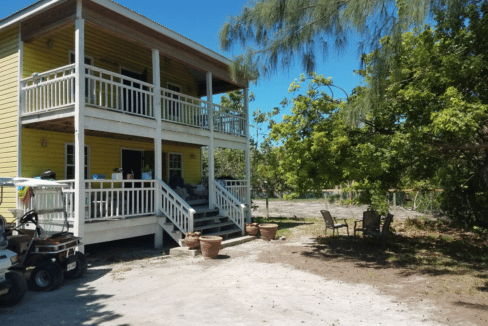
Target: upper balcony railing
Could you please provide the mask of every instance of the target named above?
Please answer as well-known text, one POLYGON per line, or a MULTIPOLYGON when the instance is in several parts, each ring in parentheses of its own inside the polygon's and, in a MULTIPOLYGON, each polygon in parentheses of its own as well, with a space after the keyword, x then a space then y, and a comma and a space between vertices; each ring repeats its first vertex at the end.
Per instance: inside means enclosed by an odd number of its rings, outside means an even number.
MULTIPOLYGON (((92 107, 154 119, 155 115, 154 104, 154 88, 152 84, 85 64, 85 104, 92 107)), ((21 81, 21 87, 24 104, 21 108, 21 116, 27 116, 66 108, 75 104, 75 65, 72 64, 46 72, 35 74, 21 81)), ((161 93, 161 117, 162 121, 174 123, 209 130, 210 103, 201 99, 162 88, 161 93)), ((245 113, 213 104, 214 132, 246 137, 245 122, 246 118, 245 113)))

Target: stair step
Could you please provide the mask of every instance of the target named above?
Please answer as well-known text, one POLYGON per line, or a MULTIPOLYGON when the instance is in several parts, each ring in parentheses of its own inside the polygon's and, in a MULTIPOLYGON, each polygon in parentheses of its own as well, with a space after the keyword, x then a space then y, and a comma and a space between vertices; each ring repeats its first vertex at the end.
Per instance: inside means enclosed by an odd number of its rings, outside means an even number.
POLYGON ((228 226, 228 225, 232 225, 235 223, 233 222, 223 222, 221 223, 210 224, 208 225, 195 227, 195 229, 201 230, 210 229, 214 228, 228 226))
POLYGON ((194 211, 195 209, 196 214, 211 212, 219 211, 219 209, 215 208, 210 208, 207 206, 203 206, 201 207, 193 207, 194 211))
POLYGON ((207 235, 218 236, 227 235, 236 233, 240 233, 242 231, 238 228, 232 228, 234 229, 227 230, 211 233, 210 233, 207 235))
POLYGON ((206 221, 210 221, 218 219, 221 220, 219 219, 228 218, 223 216, 218 215, 218 216, 205 217, 199 218, 194 218, 194 223, 204 222, 206 221))

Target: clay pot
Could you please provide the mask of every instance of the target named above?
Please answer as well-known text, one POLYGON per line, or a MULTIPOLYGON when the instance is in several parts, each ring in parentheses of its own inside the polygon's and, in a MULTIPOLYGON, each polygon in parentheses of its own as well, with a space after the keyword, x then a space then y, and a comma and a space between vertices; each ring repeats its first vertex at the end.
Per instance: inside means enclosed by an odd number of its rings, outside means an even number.
POLYGON ((194 232, 190 232, 185 234, 185 245, 191 249, 195 249, 200 247, 199 236, 200 238, 201 232, 196 231, 194 232))
POLYGON ((216 258, 219 252, 221 244, 223 238, 219 236, 202 236, 199 238, 200 242, 200 246, 202 254, 202 256, 206 259, 211 259, 216 258))
POLYGON ((261 234, 262 239, 266 241, 270 241, 274 239, 276 235, 278 227, 278 225, 276 224, 269 223, 259 224, 259 230, 261 234))
POLYGON ((246 223, 245 229, 248 235, 253 236, 257 235, 257 234, 259 231, 258 223, 246 223))

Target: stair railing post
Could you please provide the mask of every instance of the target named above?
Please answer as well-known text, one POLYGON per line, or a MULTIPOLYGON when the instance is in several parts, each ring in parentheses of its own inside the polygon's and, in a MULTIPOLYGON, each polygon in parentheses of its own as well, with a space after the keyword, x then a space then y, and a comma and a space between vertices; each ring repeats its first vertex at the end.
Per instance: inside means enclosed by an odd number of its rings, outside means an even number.
POLYGON ((193 232, 194 230, 194 218, 195 210, 191 209, 190 209, 189 213, 188 228, 188 232, 193 232))

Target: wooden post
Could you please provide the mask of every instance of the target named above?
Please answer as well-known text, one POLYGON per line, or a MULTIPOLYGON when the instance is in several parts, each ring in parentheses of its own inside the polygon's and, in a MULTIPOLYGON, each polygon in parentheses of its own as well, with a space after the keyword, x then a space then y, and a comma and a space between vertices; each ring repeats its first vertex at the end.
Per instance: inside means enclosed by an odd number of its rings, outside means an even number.
POLYGON ((214 182, 215 178, 214 155, 214 115, 213 96, 212 73, 207 71, 206 80, 207 100, 209 104, 209 125, 210 133, 208 151, 209 167, 208 165, 209 174, 208 178, 209 196, 209 207, 213 209, 216 205, 215 190, 214 182))
POLYGON ((243 90, 244 94, 244 105, 245 127, 246 137, 245 160, 245 168, 247 188, 246 191, 246 196, 247 214, 246 219, 247 223, 251 223, 251 180, 251 173, 250 150, 250 144, 249 121, 249 103, 248 86, 243 90))
MULTIPOLYGON (((154 151, 155 155, 154 166, 154 176, 156 183, 157 190, 155 192, 155 197, 154 202, 157 215, 160 214, 159 208, 161 203, 161 195, 158 190, 159 190, 158 181, 162 179, 162 153, 161 136, 162 132, 161 129, 162 125, 161 118, 161 97, 160 74, 160 59, 158 50, 152 49, 152 56, 153 78, 154 91, 153 95, 154 99, 154 115, 156 122, 156 128, 154 138, 154 151)), ((154 248, 163 248, 163 229, 159 223, 155 223, 154 248)))
MULTIPOLYGON (((82 0, 77 0, 76 5, 75 38, 75 114, 74 118, 75 126, 75 197, 75 211, 74 236, 84 237, 85 209, 85 176, 84 172, 85 162, 85 157, 84 153, 85 149, 84 124, 85 98, 85 74, 84 59, 85 55, 84 46, 84 21, 82 18, 82 0)), ((84 247, 82 244, 77 250, 84 252, 84 247)))

